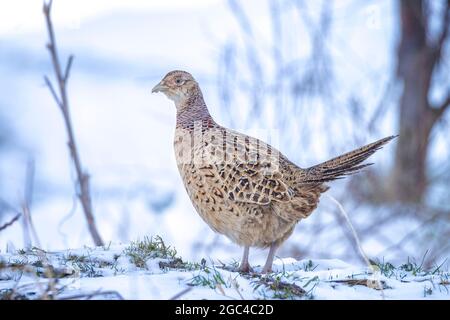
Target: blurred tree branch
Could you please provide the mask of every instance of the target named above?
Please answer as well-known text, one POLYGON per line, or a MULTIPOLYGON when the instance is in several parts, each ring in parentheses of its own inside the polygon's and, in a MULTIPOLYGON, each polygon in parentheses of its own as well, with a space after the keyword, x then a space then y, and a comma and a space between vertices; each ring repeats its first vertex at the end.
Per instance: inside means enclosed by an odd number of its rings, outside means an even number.
POLYGON ((434 116, 436 120, 435 121, 439 120, 450 106, 450 90, 446 98, 443 103, 436 108, 432 109, 434 110, 434 116))
POLYGON ((22 202, 23 225, 24 241, 24 246, 28 249, 32 247, 32 243, 30 235, 30 230, 33 237, 35 246, 42 247, 34 225, 31 214, 31 209, 34 183, 35 169, 35 164, 34 159, 30 158, 27 163, 26 170, 25 187, 24 198, 22 202))
POLYGON ((51 82, 47 76, 43 77, 52 95, 60 109, 63 116, 68 137, 68 145, 70 152, 76 171, 77 177, 78 197, 81 203, 87 221, 90 234, 96 246, 102 246, 103 242, 97 229, 95 222, 92 208, 92 204, 90 192, 89 175, 83 169, 78 150, 75 140, 72 123, 69 110, 69 106, 66 89, 71 67, 73 62, 73 56, 71 55, 68 60, 63 74, 57 51, 56 42, 51 17, 52 0, 47 3, 44 2, 43 11, 45 16, 47 28, 49 36, 49 43, 46 45, 51 57, 59 92, 59 97, 51 82))
POLYGON ((440 60, 442 53, 443 48, 445 44, 446 39, 448 38, 448 34, 450 31, 450 0, 447 0, 447 2, 444 14, 442 29, 438 38, 438 40, 435 47, 435 55, 437 60, 440 60))
POLYGON ((13 224, 20 218, 21 214, 22 213, 18 213, 17 215, 12 218, 14 219, 12 219, 8 222, 0 226, 0 231, 2 231, 9 227, 13 224))

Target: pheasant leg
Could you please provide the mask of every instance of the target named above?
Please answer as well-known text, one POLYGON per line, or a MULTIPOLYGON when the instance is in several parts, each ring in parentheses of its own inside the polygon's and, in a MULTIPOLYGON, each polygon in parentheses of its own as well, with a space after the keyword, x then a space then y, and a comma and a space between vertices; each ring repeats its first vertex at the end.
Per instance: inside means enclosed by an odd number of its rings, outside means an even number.
POLYGON ((275 254, 277 247, 276 243, 272 243, 272 244, 270 247, 267 259, 262 271, 263 274, 266 274, 272 272, 272 267, 275 254))
POLYGON ((241 263, 239 269, 240 272, 248 273, 253 271, 250 265, 248 260, 249 254, 249 246, 245 246, 244 249, 244 251, 241 263))

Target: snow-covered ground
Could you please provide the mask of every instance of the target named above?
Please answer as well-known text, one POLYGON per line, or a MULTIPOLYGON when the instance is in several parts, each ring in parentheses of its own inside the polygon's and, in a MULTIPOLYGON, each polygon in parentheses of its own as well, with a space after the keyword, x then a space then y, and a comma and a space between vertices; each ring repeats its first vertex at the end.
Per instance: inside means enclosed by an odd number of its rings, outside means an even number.
MULTIPOLYGON (((26 252, 21 251, 0 255, 0 299, 40 299, 44 298, 61 299, 450 299, 448 265, 440 265, 425 271, 419 262, 409 260, 398 267, 383 261, 368 267, 351 265, 337 259, 309 260, 298 261, 291 258, 277 259, 274 264, 274 272, 266 276, 256 273, 248 275, 236 273, 236 263, 225 263, 203 259, 197 262, 183 261, 177 254, 176 250, 165 243, 158 236, 134 242, 128 245, 110 245, 103 247, 47 252, 35 248, 26 252)), ((253 266, 256 272, 261 270, 261 266, 253 266)))

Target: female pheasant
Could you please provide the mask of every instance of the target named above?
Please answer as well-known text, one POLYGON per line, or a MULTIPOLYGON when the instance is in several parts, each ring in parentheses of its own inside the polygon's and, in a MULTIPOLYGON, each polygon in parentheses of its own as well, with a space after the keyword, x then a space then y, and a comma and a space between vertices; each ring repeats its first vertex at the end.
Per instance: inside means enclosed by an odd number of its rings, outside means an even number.
POLYGON ((251 270, 248 260, 249 247, 270 248, 262 273, 271 272, 275 251, 292 233, 296 224, 302 219, 307 218, 317 206, 321 195, 330 188, 325 183, 355 172, 369 165, 361 163, 394 137, 388 137, 315 166, 305 169, 299 167, 290 161, 277 150, 264 142, 224 127, 217 124, 211 116, 205 103, 198 83, 187 71, 171 71, 152 89, 153 93, 162 92, 176 104, 177 116, 174 144, 176 159, 179 171, 188 194, 196 210, 204 221, 215 231, 226 236, 234 242, 244 247, 244 252, 240 268, 243 273, 251 270))

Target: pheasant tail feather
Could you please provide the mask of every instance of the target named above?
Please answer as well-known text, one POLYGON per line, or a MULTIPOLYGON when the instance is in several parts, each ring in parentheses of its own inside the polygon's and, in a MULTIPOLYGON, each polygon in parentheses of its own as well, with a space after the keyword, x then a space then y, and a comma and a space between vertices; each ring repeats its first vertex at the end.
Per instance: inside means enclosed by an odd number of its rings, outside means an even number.
POLYGON ((305 183, 322 183, 342 178, 347 175, 352 174, 372 164, 373 163, 361 164, 361 163, 368 158, 387 143, 397 136, 390 136, 357 149, 322 163, 306 169, 306 175, 303 181, 305 183))

